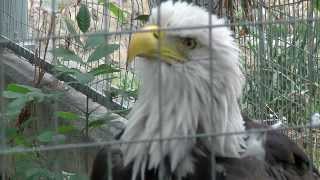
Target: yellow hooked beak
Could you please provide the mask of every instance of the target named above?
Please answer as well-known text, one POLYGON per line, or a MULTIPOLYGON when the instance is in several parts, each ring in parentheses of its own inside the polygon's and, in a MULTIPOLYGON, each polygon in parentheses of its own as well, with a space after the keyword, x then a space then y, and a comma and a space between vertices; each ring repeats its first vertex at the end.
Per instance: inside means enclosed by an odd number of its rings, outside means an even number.
POLYGON ((128 57, 127 62, 128 64, 132 62, 136 56, 144 57, 147 59, 151 60, 155 59, 159 59, 169 64, 173 64, 177 62, 183 62, 187 60, 183 53, 178 50, 175 42, 169 40, 166 36, 165 32, 159 30, 159 27, 156 25, 148 25, 140 29, 146 32, 138 32, 133 34, 130 41, 128 49, 128 57))

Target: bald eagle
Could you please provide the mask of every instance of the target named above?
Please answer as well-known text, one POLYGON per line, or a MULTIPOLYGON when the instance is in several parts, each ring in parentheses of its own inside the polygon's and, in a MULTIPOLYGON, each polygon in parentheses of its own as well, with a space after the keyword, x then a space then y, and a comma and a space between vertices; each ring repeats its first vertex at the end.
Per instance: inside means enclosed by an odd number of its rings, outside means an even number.
MULTIPOLYGON (((267 128, 242 116, 238 102, 242 94, 242 88, 245 82, 239 60, 239 50, 228 27, 224 26, 224 20, 209 14, 206 10, 188 3, 167 1, 161 4, 159 8, 153 8, 148 24, 138 32, 133 34, 128 49, 128 62, 135 60, 136 69, 142 84, 139 92, 138 99, 128 116, 128 123, 119 140, 128 141, 177 137, 188 137, 200 134, 243 132, 249 129, 267 128)), ((91 179, 96 180, 108 179, 107 163, 108 153, 111 154, 112 164, 112 175, 114 180, 154 180, 158 179, 189 180, 210 180, 214 174, 217 180, 308 180, 319 179, 319 175, 304 152, 294 143, 278 132, 272 131, 268 132, 252 134, 248 133, 201 138, 177 139, 141 143, 123 144, 118 148, 104 148, 97 155, 93 165, 91 179), (214 156, 214 165, 211 156, 214 156)))

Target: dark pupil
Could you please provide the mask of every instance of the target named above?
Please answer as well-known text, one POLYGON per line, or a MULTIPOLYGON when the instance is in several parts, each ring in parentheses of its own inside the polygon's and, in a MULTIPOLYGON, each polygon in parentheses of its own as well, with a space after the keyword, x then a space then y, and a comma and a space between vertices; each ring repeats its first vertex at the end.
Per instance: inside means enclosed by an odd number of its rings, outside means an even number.
POLYGON ((194 48, 195 47, 195 43, 193 39, 191 38, 185 38, 185 44, 187 47, 194 48))

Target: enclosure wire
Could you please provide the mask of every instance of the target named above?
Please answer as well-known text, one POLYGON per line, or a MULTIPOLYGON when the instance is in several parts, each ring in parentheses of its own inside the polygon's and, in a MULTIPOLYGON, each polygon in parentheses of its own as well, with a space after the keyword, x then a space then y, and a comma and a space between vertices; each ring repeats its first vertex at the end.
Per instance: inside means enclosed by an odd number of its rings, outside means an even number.
MULTIPOLYGON (((124 141, 106 141, 90 143, 64 144, 62 145, 58 144, 42 146, 37 146, 30 148, 9 148, 5 146, 5 139, 4 128, 6 127, 1 125, 1 141, 0 156, 16 153, 25 153, 37 151, 48 151, 80 148, 101 146, 104 145, 109 145, 139 143, 146 143, 156 141, 160 141, 160 151, 163 156, 163 141, 190 139, 199 138, 208 138, 212 141, 213 137, 237 135, 252 133, 264 133, 274 131, 288 130, 288 128, 268 129, 257 129, 244 132, 213 133, 200 134, 187 136, 180 136, 165 138, 162 135, 163 122, 161 113, 159 114, 160 126, 160 138, 153 138, 140 140, 124 141)), ((262 9, 257 17, 261 20, 257 22, 251 22, 229 23, 221 25, 212 25, 212 18, 210 14, 212 10, 212 0, 209 5, 210 9, 209 14, 209 25, 202 26, 171 28, 162 28, 160 16, 158 16, 158 26, 161 28, 157 31, 174 31, 204 29, 209 29, 209 48, 212 49, 212 28, 225 27, 229 27, 238 25, 242 26, 245 25, 258 27, 261 36, 259 49, 260 51, 260 61, 269 60, 263 56, 265 54, 263 45, 265 37, 263 35, 263 25, 282 24, 287 24, 301 22, 312 22, 319 21, 320 18, 315 18, 311 15, 304 19, 296 19, 286 20, 268 21, 262 22, 262 9)), ((56 35, 54 32, 50 37, 30 38, 22 38, 17 41, 21 42, 34 41, 52 40, 52 47, 56 46, 55 40, 59 39, 79 37, 85 37, 99 35, 104 35, 109 36, 116 35, 129 34, 139 32, 151 32, 148 30, 137 30, 133 31, 129 30, 118 32, 103 32, 87 33, 80 35, 56 35)), ((161 68, 161 63, 159 63, 159 104, 159 112, 162 112, 161 108, 162 100, 162 94, 161 89, 162 85, 161 68)), ((311 132, 312 128, 317 128, 320 126, 296 126, 289 129, 298 130, 309 128, 309 138, 312 139, 311 132)), ((3 66, 0 66, 0 92, 3 92, 4 82, 4 70, 3 66)), ((214 152, 211 158, 212 168, 212 179, 215 180, 215 165, 214 152)), ((303 51, 309 55, 310 61, 314 60, 313 49, 311 49, 311 52, 301 49, 303 51)), ((213 79, 214 75, 212 71, 214 62, 210 61, 210 79, 213 79)), ((0 101, 0 114, 3 114, 3 101, 0 101)), ((210 91, 211 99, 210 107, 213 108, 213 98, 212 91, 210 91)), ((56 117, 54 119, 55 127, 58 127, 58 121, 56 117)), ((54 0, 52 2, 52 9, 55 9, 56 4, 54 0)), ((0 44, 9 42, 10 41, 1 39, 0 44)), ((209 60, 213 57, 212 50, 209 54, 209 60)), ((0 122, 3 123, 5 119, 0 116, 0 122)), ((210 115, 210 119, 214 118, 211 110, 210 115)), ((157 47, 160 53, 160 41, 157 47)), ((0 46, 0 59, 2 55, 0 46)), ((157 8, 160 13, 160 5, 157 8)), ((312 155, 309 162, 312 163, 312 155)), ((58 109, 55 105, 54 110, 58 109)), ((156 2, 160 4, 159 0, 156 2)), ((210 81, 212 88, 212 81, 210 81)), ((260 0, 260 4, 263 2, 260 0)))
MULTIPOLYGON (((4 49, 0 43, 0 151, 3 151, 1 150, 6 149, 6 131, 7 123, 5 117, 4 107, 5 109, 4 102, 4 97, 2 97, 2 92, 4 91, 5 83, 5 78, 4 80, 5 74, 5 70, 4 65, 2 61, 3 57, 4 49)), ((6 161, 6 157, 0 154, 0 170, 4 170, 1 168, 5 168, 7 163, 6 161)), ((0 174, 0 180, 2 176, 4 178, 6 177, 6 173, 5 171, 1 171, 0 174)))
MULTIPOLYGON (((246 22, 230 23, 214 25, 191 26, 172 28, 159 28, 159 31, 172 31, 191 30, 204 29, 213 28, 237 26, 253 26, 255 27, 259 25, 263 25, 284 24, 288 24, 297 22, 314 21, 312 22, 319 21, 320 19, 320 18, 316 17, 318 18, 306 18, 302 19, 278 20, 274 21, 254 22, 246 22)), ((79 34, 69 35, 53 36, 49 37, 31 38, 20 38, 18 42, 38 41, 42 41, 54 38, 54 39, 58 39, 73 38, 78 37, 99 36, 104 35, 108 36, 124 34, 129 34, 143 32, 150 32, 150 30, 123 30, 125 31, 117 32, 98 32, 79 34)), ((8 42, 8 40, 0 40, 0 43, 4 43, 8 42)))
POLYGON ((283 127, 275 129, 270 128, 252 129, 244 131, 231 132, 223 133, 209 133, 192 135, 184 136, 177 136, 166 138, 150 138, 138 140, 120 140, 102 141, 98 142, 78 143, 74 143, 58 145, 46 145, 36 146, 31 148, 13 147, 8 148, 0 150, 0 155, 5 155, 17 153, 25 153, 39 151, 50 151, 68 149, 74 149, 88 147, 99 147, 108 145, 112 146, 117 145, 122 145, 136 143, 149 143, 155 141, 161 141, 182 140, 200 138, 204 138, 224 136, 241 135, 245 134, 246 135, 254 133, 262 133, 275 132, 279 132, 290 129, 290 130, 294 130, 298 131, 303 130, 309 128, 315 129, 320 127, 320 126, 308 125, 307 126, 303 125, 291 127, 283 127))
MULTIPOLYGON (((214 68, 213 59, 213 51, 209 51, 209 75, 210 85, 209 83, 210 89, 210 98, 209 107, 210 105, 209 123, 211 127, 214 127, 214 117, 213 119, 214 113, 213 112, 214 107, 213 102, 214 104, 214 85, 213 78, 214 80, 214 75, 213 66, 214 68)), ((210 158, 210 163, 211 161, 210 167, 211 171, 210 176, 211 174, 211 179, 214 180, 216 179, 216 168, 215 149, 214 138, 216 138, 212 136, 209 136, 209 139, 208 139, 211 146, 209 147, 211 151, 210 158)), ((208 29, 209 49, 212 49, 212 30, 213 26, 212 21, 212 14, 211 16, 212 8, 212 1, 209 1, 209 11, 207 12, 208 14, 208 29)), ((215 139, 219 141, 219 139, 217 138, 215 139)))
MULTIPOLYGON (((3 46, 0 42, 0 151, 7 148, 6 141, 6 135, 7 121, 5 117, 5 110, 4 101, 4 97, 2 97, 2 92, 4 91, 5 87, 5 71, 4 64, 2 60, 4 57, 3 58, 4 48, 3 46)), ((6 176, 6 168, 8 164, 9 164, 5 155, 1 154, 0 155, 0 179, 4 179, 6 176)), ((4 8, 5 1, 2 1, 2 5, 0 7, 4 8)), ((0 27, 1 29, 3 25, 0 21, 0 27)), ((1 40, 1 36, 0 38, 1 40)))
MULTIPOLYGON (((156 55, 158 69, 158 73, 157 76, 159 77, 158 80, 158 98, 157 96, 158 100, 159 120, 159 134, 160 138, 159 142, 160 146, 160 156, 164 158, 164 154, 163 149, 164 149, 163 140, 160 139, 163 139, 163 125, 162 104, 163 90, 162 92, 163 81, 162 72, 161 53, 160 55, 161 49, 161 41, 158 41, 157 44, 157 51, 158 53, 156 55)), ((157 0, 156 2, 157 6, 156 8, 158 13, 157 19, 157 23, 156 23, 159 28, 158 30, 157 28, 157 33, 160 34, 162 26, 162 22, 161 15, 162 15, 161 8, 161 0, 157 0)), ((160 179, 169 180, 170 178, 166 176, 166 173, 165 163, 164 161, 160 161, 159 168, 160 170, 157 175, 158 175, 158 179, 160 179)))
MULTIPOLYGON (((312 70, 314 66, 314 58, 310 55, 315 53, 313 52, 314 48, 314 33, 313 29, 314 23, 312 20, 308 20, 308 31, 307 35, 308 41, 307 40, 308 45, 307 45, 311 52, 307 57, 308 64, 309 68, 311 65, 312 67, 308 69, 312 70)), ((313 168, 313 164, 314 156, 312 152, 313 152, 313 146, 311 142, 309 145, 309 149, 311 152, 309 156, 309 171, 312 172, 313 168)), ((311 4, 308 0, 307 5, 307 13, 308 19, 312 19, 313 18, 313 14, 314 4, 312 1, 311 4)), ((312 129, 310 126, 309 131, 309 135, 308 137, 310 142, 314 141, 313 140, 312 129)), ((311 117, 309 120, 309 124, 312 124, 312 120, 311 117)), ((315 73, 311 72, 311 76, 315 75, 313 74, 315 73)), ((309 79, 313 79, 313 77, 309 77, 309 79)))

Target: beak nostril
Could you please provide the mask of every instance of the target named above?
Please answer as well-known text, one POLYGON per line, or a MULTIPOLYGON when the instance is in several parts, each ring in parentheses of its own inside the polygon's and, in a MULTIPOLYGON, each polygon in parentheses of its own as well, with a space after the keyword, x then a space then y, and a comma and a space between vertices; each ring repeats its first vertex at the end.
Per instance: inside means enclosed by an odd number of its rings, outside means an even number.
POLYGON ((156 39, 159 39, 159 34, 156 32, 154 32, 153 35, 156 39))

